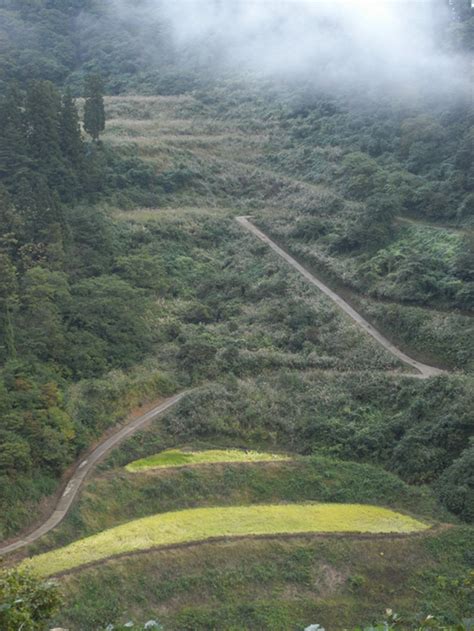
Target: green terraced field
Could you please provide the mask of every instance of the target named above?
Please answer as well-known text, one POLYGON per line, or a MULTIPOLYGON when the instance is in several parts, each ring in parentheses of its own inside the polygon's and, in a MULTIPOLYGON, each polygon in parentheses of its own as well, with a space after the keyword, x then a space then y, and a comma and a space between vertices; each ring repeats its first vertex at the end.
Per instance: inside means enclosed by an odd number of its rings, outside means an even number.
POLYGON ((133 521, 81 540, 59 549, 36 556, 23 562, 41 576, 50 576, 117 555, 135 552, 155 547, 202 541, 217 537, 228 537, 298 533, 414 533, 430 528, 427 524, 408 516, 384 508, 358 504, 320 504, 261 505, 191 509, 161 514, 133 521))
POLYGON ((247 450, 228 449, 226 450, 209 450, 197 451, 167 450, 149 457, 134 461, 125 466, 129 472, 139 472, 154 469, 187 466, 204 464, 223 463, 248 463, 269 462, 286 461, 292 459, 288 456, 247 450))

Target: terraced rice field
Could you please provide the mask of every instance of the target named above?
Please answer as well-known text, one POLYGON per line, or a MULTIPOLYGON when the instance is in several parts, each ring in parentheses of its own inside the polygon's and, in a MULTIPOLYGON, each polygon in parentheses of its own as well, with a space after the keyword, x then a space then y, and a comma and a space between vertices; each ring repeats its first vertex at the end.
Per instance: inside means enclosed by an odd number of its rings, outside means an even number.
POLYGON ((131 462, 125 467, 128 472, 139 472, 156 469, 164 468, 223 463, 254 463, 288 461, 292 459, 288 456, 277 454, 260 452, 248 450, 229 449, 225 450, 209 450, 197 451, 167 450, 151 456, 131 462))
POLYGON ((313 533, 415 533, 428 529, 429 525, 413 518, 388 509, 369 505, 353 504, 318 504, 259 505, 190 509, 166 513, 135 520, 73 543, 65 547, 36 556, 23 563, 42 576, 51 576, 118 555, 132 553, 156 547, 204 541, 212 538, 266 535, 313 533))

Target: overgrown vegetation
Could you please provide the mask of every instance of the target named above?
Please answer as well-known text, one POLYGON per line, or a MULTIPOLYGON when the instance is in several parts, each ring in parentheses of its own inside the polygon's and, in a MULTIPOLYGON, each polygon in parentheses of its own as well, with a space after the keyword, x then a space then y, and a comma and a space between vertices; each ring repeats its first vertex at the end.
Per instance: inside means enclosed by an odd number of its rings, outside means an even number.
POLYGON ((166 630, 204 631, 213 627, 227 631, 232 629, 300 631, 317 622, 326 629, 352 629, 357 621, 378 622, 387 603, 403 617, 404 624, 399 627, 405 631, 417 629, 422 613, 429 612, 440 619, 447 628, 455 628, 470 611, 469 559, 466 553, 472 546, 472 529, 450 529, 429 538, 418 537, 379 541, 353 538, 279 541, 253 541, 206 544, 186 550, 161 551, 110 562, 99 568, 91 568, 62 580, 67 596, 66 607, 58 622, 69 628, 103 628, 108 623, 144 622, 150 619, 158 620, 166 630))
MULTIPOLYGON (((78 111, 68 91, 62 97, 51 82, 33 81, 25 91, 12 83, 0 100, 0 324, 0 412, 3 418, 0 433, 0 503, 3 515, 0 533, 5 537, 24 523, 30 512, 28 502, 53 491, 58 477, 75 456, 136 401, 172 391, 173 381, 155 369, 139 381, 141 392, 133 391, 134 376, 122 373, 145 357, 156 338, 152 329, 151 306, 159 291, 159 280, 146 290, 126 280, 130 263, 125 254, 133 247, 133 233, 114 224, 96 203, 117 187, 110 180, 110 171, 126 164, 122 157, 96 142, 88 144, 81 135, 78 111), (82 409, 87 406, 92 415, 85 419, 82 409)), ((96 102, 93 116, 104 117, 100 85, 96 83, 88 92, 96 102)), ((122 185, 124 192, 130 184, 125 174, 122 185)), ((134 165, 136 175, 140 173, 140 163, 134 165)), ((97 141, 98 129, 92 134, 97 141)))
POLYGON ((62 600, 56 583, 52 581, 44 581, 25 570, 0 570, 0 623, 2 631, 41 631, 45 630, 52 616, 59 610, 62 600))
MULTIPOLYGON (((357 620, 380 621, 380 612, 389 605, 401 614, 400 630, 417 628, 429 612, 449 629, 469 614, 471 528, 458 526, 451 513, 468 522, 473 520, 472 427, 474 286, 471 103, 450 96, 437 98, 421 84, 411 95, 366 93, 350 85, 327 92, 306 83, 227 75, 212 50, 178 53, 162 20, 127 20, 111 1, 4 0, 0 9, 0 444, 0 537, 13 536, 37 517, 40 500, 56 491, 63 470, 112 423, 143 402, 192 385, 198 387, 176 411, 117 450, 90 483, 66 522, 33 548, 42 552, 155 513, 287 502, 373 503, 448 523, 432 536, 400 541, 327 540, 230 543, 188 551, 163 552, 110 563, 63 580, 68 604, 56 620, 72 629, 98 629, 133 621, 159 620, 166 629, 302 629, 316 622, 329 629, 352 628, 357 620), (455 372, 429 381, 417 380, 319 294, 234 224, 235 214, 247 214, 353 304, 408 353, 455 372), (130 474, 122 469, 129 462, 184 445, 191 450, 247 449, 291 454, 292 461, 266 464, 214 464, 212 472, 202 467, 130 474), (104 131, 101 88, 105 86, 108 121, 104 131), (84 139, 79 118, 93 142, 84 139)), ((471 48, 472 12, 468 0, 450 1, 455 20, 439 25, 439 46, 463 54, 471 48)), ((0 609, 0 615, 16 615, 21 606, 0 609)))
MULTIPOLYGON (((319 456, 310 456, 277 463, 215 464, 211 466, 150 471, 145 475, 127 473, 119 466, 111 470, 107 467, 88 484, 70 514, 59 527, 36 543, 30 553, 42 553, 129 522, 133 519, 189 508, 291 503, 323 502, 347 504, 360 503, 392 508, 400 512, 418 516, 429 523, 450 520, 449 513, 438 504, 429 489, 410 486, 399 479, 396 475, 385 472, 378 467, 319 456)), ((152 432, 146 431, 140 441, 142 451, 147 444, 159 442, 152 432)), ((119 450, 123 458, 130 452, 125 447, 119 450)), ((167 444, 166 436, 160 436, 160 444, 167 444)))

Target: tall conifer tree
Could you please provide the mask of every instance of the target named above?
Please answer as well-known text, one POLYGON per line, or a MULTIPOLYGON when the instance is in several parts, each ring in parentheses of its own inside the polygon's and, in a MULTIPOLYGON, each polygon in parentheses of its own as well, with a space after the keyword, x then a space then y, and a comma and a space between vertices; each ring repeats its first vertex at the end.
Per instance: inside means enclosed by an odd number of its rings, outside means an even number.
POLYGON ((99 139, 100 134, 105 128, 105 112, 103 94, 104 90, 102 78, 97 75, 91 75, 86 78, 85 88, 85 92, 84 127, 86 131, 96 143, 99 139))
POLYGON ((63 95, 60 122, 60 145, 62 150, 64 175, 61 184, 57 189, 61 195, 62 200, 73 201, 81 193, 84 177, 84 148, 79 121, 79 116, 73 99, 69 90, 63 95))
POLYGON ((32 157, 35 162, 35 171, 43 175, 51 188, 56 188, 60 185, 63 168, 63 162, 60 141, 60 130, 61 102, 59 94, 50 81, 36 81, 31 84, 27 93, 26 106, 26 116, 28 143, 32 157))
POLYGON ((14 319, 13 315, 16 307, 18 298, 17 293, 17 274, 16 269, 8 255, 0 250, 0 358, 6 359, 16 357, 16 350, 14 324, 14 319))
POLYGON ((83 144, 80 127, 78 112, 70 91, 68 89, 63 97, 60 126, 60 142, 63 155, 69 162, 74 169, 79 170, 82 168, 83 160, 83 144))
POLYGON ((23 98, 15 86, 11 86, 7 91, 6 95, 0 102, 0 179, 10 188, 14 185, 14 181, 20 173, 26 169, 29 163, 28 154, 28 149, 26 139, 26 131, 25 118, 23 112, 23 98))

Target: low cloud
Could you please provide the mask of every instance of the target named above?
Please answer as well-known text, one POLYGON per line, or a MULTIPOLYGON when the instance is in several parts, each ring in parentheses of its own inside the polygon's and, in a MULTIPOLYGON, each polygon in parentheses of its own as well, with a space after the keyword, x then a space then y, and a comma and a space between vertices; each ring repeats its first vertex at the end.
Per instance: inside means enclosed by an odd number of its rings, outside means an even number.
MULTIPOLYGON (((438 38, 440 21, 450 19, 449 8, 439 0, 285 0, 146 0, 131 8, 130 3, 120 0, 116 8, 125 19, 132 13, 135 22, 142 20, 148 34, 154 22, 165 25, 176 51, 220 68, 243 69, 274 75, 295 77, 304 76, 324 85, 353 84, 383 84, 401 90, 422 83, 440 91, 467 89, 465 65, 460 58, 440 51, 438 38)), ((148 45, 146 36, 142 45, 148 45)))

